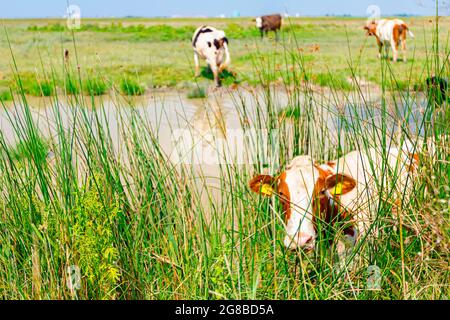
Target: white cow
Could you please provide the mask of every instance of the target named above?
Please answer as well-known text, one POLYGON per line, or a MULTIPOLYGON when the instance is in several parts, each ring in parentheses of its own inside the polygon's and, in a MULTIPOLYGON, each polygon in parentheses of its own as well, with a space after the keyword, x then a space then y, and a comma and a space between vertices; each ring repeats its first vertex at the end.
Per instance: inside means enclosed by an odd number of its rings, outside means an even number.
POLYGON ((229 64, 231 60, 228 48, 228 40, 226 37, 225 32, 210 26, 202 26, 195 31, 192 39, 192 43, 194 51, 195 73, 196 77, 200 75, 199 64, 199 57, 205 59, 209 65, 213 73, 216 86, 220 87, 220 80, 219 75, 229 64))
POLYGON ((402 49, 403 55, 403 59, 406 63, 406 40, 407 32, 413 38, 415 37, 404 21, 399 19, 384 19, 377 21, 373 21, 367 24, 364 28, 369 36, 375 35, 379 49, 378 57, 381 58, 383 45, 386 49, 386 55, 390 45, 393 52, 393 61, 397 63, 398 57, 398 49, 400 42, 402 49))

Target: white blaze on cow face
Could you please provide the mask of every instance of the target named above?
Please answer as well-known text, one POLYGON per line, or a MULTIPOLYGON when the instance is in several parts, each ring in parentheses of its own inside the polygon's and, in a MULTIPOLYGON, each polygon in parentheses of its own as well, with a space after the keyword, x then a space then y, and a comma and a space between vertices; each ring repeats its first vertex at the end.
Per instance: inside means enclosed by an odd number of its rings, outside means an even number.
POLYGON ((291 163, 287 168, 285 178, 285 182, 288 187, 290 196, 290 215, 287 220, 286 225, 286 236, 284 240, 285 246, 290 249, 294 249, 298 247, 309 249, 313 249, 316 236, 316 232, 314 226, 312 204, 312 197, 316 181, 319 175, 318 171, 313 165, 312 159, 308 156, 300 156, 293 159, 291 163))
POLYGON ((279 182, 279 186, 284 183, 290 197, 289 215, 287 216, 286 229, 287 234, 284 241, 285 246, 290 249, 295 249, 298 247, 306 249, 313 249, 315 245, 315 241, 317 236, 316 225, 317 220, 326 221, 334 215, 341 215, 339 208, 334 204, 335 198, 348 193, 354 189, 356 185, 356 181, 350 176, 336 172, 336 162, 329 162, 326 164, 318 165, 308 156, 295 157, 282 176, 284 180, 279 182), (321 202, 325 199, 325 203, 321 202))
POLYGON ((256 20, 256 27, 258 28, 262 28, 262 19, 261 17, 257 17, 256 20))
MULTIPOLYGON (((287 166, 286 171, 282 173, 276 178, 266 175, 260 175, 254 178, 250 182, 250 187, 254 192, 259 193, 265 196, 271 196, 275 194, 280 198, 285 215, 286 225, 285 224, 286 235, 284 242, 285 246, 290 249, 302 248, 307 249, 313 249, 315 244, 316 234, 314 223, 312 202, 314 190, 316 186, 316 182, 320 175, 319 169, 313 165, 313 160, 308 156, 298 156, 287 166)), ((331 167, 322 164, 321 171, 331 171, 331 167)))

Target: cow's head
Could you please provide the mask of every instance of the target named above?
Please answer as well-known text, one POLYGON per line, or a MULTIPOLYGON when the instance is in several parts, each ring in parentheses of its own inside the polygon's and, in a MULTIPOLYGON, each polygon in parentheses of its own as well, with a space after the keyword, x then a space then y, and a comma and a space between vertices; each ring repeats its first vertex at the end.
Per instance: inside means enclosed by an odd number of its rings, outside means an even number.
POLYGON ((259 175, 253 178, 249 184, 250 188, 255 192, 268 197, 274 195, 278 196, 281 201, 285 217, 286 227, 286 236, 283 242, 287 248, 294 249, 298 247, 309 250, 314 248, 315 242, 317 235, 317 222, 320 220, 330 219, 332 214, 339 214, 339 208, 337 208, 337 198, 351 191, 357 185, 353 178, 342 174, 336 173, 332 165, 316 165, 309 156, 300 156, 293 159, 284 172, 275 177, 268 175, 259 175))
POLYGON ((255 20, 256 24, 256 27, 260 29, 263 27, 263 22, 261 17, 257 17, 255 20))
POLYGON ((223 48, 225 43, 228 45, 229 42, 227 37, 223 37, 219 39, 214 39, 214 45, 217 50, 220 50, 218 49, 223 48))
POLYGON ((368 23, 367 24, 364 28, 367 32, 368 37, 369 36, 376 35, 377 23, 376 21, 372 21, 368 23))

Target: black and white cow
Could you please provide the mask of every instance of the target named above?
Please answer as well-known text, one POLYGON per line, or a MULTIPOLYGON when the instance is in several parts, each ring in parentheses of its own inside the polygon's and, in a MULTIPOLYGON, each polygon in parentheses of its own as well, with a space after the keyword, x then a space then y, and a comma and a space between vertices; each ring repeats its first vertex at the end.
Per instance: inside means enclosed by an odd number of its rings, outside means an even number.
POLYGON ((200 75, 199 62, 199 57, 207 61, 213 73, 216 86, 220 88, 220 80, 219 75, 229 64, 231 60, 228 48, 228 40, 226 37, 225 32, 210 26, 202 26, 195 31, 192 39, 192 43, 194 51, 195 73, 196 77, 200 75))
POLYGON ((279 35, 278 33, 281 28, 282 22, 282 16, 279 14, 275 14, 271 15, 267 15, 258 17, 255 19, 256 23, 256 27, 260 29, 261 37, 262 38, 264 37, 264 33, 267 35, 269 31, 274 31, 276 34, 276 38, 277 42, 279 39, 279 35))

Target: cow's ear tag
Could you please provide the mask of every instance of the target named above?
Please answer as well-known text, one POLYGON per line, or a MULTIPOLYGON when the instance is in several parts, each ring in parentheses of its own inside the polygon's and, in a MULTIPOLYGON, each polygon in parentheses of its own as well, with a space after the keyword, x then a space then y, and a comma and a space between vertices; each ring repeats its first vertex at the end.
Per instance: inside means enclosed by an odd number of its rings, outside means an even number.
POLYGON ((261 193, 264 195, 269 197, 272 196, 272 195, 274 191, 271 185, 267 184, 263 184, 261 188, 261 193))
POLYGON ((334 187, 331 192, 334 195, 340 195, 342 194, 343 186, 342 182, 338 182, 334 187))

